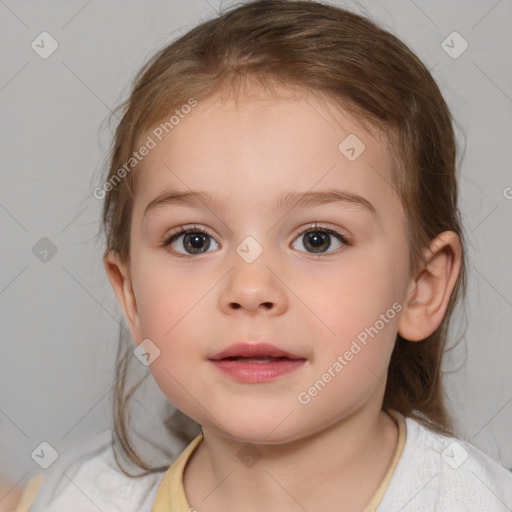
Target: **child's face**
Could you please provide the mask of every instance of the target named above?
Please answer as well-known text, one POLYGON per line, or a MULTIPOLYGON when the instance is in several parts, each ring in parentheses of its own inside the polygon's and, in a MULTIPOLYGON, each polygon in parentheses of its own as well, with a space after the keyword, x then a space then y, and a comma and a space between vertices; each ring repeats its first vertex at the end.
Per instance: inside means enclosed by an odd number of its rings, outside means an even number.
POLYGON ((337 126, 323 107, 313 99, 266 99, 254 97, 238 102, 213 99, 199 103, 141 163, 131 227, 131 276, 136 306, 130 326, 137 345, 148 337, 161 351, 150 369, 159 387, 171 402, 199 423, 246 442, 284 443, 322 430, 361 407, 375 412, 381 409, 388 365, 408 284, 408 246, 405 217, 393 184, 389 158, 383 142, 344 115, 337 126), (262 383, 241 382, 219 370, 208 358, 238 341, 267 342, 306 360, 292 372, 262 383), (359 202, 347 201, 280 207, 279 199, 289 193, 315 193, 333 189, 360 196, 373 205, 375 212, 359 202), (165 192, 201 191, 219 200, 218 207, 211 204, 162 204, 144 214, 147 205, 165 192), (207 230, 211 238, 181 236, 166 248, 163 244, 180 225, 207 230), (354 161, 350 144, 338 146, 350 134, 355 134, 367 147, 354 161), (333 235, 313 236, 324 227, 338 231, 352 243, 346 246, 333 235), (322 228, 311 228, 305 236, 299 234, 317 221, 322 228))

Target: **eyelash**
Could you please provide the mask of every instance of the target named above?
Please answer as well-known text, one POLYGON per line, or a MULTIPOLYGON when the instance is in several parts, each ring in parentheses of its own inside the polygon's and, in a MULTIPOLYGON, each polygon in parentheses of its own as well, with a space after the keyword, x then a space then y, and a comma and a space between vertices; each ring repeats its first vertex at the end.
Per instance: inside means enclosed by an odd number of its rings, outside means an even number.
MULTIPOLYGON (((350 246, 354 244, 344 235, 338 231, 318 223, 313 223, 305 228, 295 236, 294 240, 309 232, 321 232, 335 237, 346 246, 350 246)), ((188 227, 180 226, 178 231, 172 233, 163 243, 164 248, 171 244, 182 235, 192 233, 201 233, 214 239, 213 235, 206 230, 197 225, 193 225, 188 227)), ((178 256, 187 257, 192 257, 198 255, 191 254, 187 255, 174 251, 178 256)), ((306 254, 316 255, 318 256, 332 254, 330 253, 316 253, 312 252, 306 254)))

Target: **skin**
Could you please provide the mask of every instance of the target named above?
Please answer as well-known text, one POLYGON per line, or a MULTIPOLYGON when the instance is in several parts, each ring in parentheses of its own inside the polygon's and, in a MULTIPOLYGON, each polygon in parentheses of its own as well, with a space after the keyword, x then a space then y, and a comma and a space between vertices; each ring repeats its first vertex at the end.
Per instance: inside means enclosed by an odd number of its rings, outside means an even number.
POLYGON ((137 345, 149 338, 161 352, 149 368, 157 384, 169 400, 203 427, 204 439, 187 464, 183 483, 189 504, 201 512, 246 510, 312 511, 329 510, 360 511, 368 504, 386 473, 397 446, 397 425, 382 409, 387 369, 397 332, 412 342, 428 337, 441 322, 460 269, 460 242, 454 232, 442 232, 424 252, 428 264, 414 275, 408 275, 408 244, 404 211, 394 189, 389 154, 377 130, 369 131, 343 110, 333 116, 319 100, 307 95, 258 95, 254 94, 236 103, 230 96, 200 102, 144 160, 137 181, 131 229, 130 261, 122 261, 115 252, 105 256, 105 267, 137 345), (222 373, 207 359, 237 341, 268 341, 307 360, 298 370, 260 385, 237 382, 222 373), (301 404, 296 397, 315 383, 351 345, 361 331, 374 324, 396 302, 403 308, 308 404, 301 404), (360 195, 374 206, 376 215, 360 204, 347 202, 274 210, 279 196, 290 191, 306 192, 332 188, 360 195), (167 204, 144 217, 144 208, 166 188, 177 191, 200 190, 221 195, 225 200, 221 209, 167 204), (212 234, 208 252, 187 257, 183 234, 171 247, 162 244, 176 228, 195 224, 212 234), (339 231, 352 243, 348 246, 329 236, 331 246, 315 254, 300 232, 315 222, 339 231), (355 134, 367 147, 355 161, 349 161, 337 148, 348 134, 355 134), (264 251, 253 263, 246 263, 235 250, 250 234, 264 251), (246 467, 237 457, 238 450, 250 442, 262 456, 254 466, 246 467))

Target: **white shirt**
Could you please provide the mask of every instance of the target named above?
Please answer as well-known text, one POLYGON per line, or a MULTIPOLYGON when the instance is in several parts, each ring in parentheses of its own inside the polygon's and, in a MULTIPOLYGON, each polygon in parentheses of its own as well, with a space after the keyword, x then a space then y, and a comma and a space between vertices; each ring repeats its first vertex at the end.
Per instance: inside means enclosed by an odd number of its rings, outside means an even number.
MULTIPOLYGON (((377 512, 512 512, 512 473, 468 442, 432 432, 414 419, 405 418, 406 438, 402 453, 377 512)), ((29 512, 115 512, 150 512, 159 486, 165 471, 137 479, 131 479, 117 469, 110 444, 111 432, 106 430, 81 447, 83 453, 71 463, 65 457, 60 463, 56 462, 45 474, 45 478, 33 504, 29 512), (91 443, 96 443, 97 449, 91 450, 91 443)))
POLYGON ((34 501, 28 510, 32 512, 139 512, 150 511, 161 480, 165 471, 140 478, 129 478, 117 468, 111 444, 112 434, 111 430, 106 430, 78 444, 72 449, 60 454, 59 458, 44 474, 44 480, 38 491, 34 501))

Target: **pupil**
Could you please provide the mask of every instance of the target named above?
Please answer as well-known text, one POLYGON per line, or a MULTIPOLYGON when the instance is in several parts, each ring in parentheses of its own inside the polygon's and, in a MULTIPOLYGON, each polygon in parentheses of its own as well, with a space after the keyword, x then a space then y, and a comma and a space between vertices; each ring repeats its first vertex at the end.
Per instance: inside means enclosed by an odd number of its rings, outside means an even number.
POLYGON ((309 245, 313 250, 313 252, 322 252, 320 249, 326 250, 330 245, 330 241, 328 237, 329 235, 325 233, 315 232, 310 232, 306 237, 306 248, 309 245))

